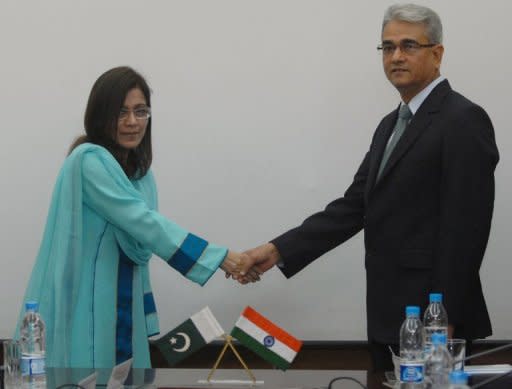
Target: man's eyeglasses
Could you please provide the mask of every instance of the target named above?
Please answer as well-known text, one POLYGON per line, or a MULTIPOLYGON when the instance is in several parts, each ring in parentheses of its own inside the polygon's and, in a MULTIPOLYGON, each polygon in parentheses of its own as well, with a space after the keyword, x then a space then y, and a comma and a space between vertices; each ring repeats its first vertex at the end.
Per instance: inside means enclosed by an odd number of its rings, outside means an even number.
POLYGON ((389 42, 384 42, 376 48, 377 50, 382 51, 383 55, 386 56, 392 55, 398 47, 403 54, 411 55, 417 53, 420 49, 425 48, 433 47, 437 45, 436 43, 421 44, 414 40, 401 40, 397 46, 395 43, 389 42))
POLYGON ((151 111, 149 107, 140 107, 142 108, 137 108, 133 110, 125 109, 121 109, 118 117, 119 121, 122 121, 126 119, 130 114, 132 112, 137 120, 148 120, 151 115, 151 111))

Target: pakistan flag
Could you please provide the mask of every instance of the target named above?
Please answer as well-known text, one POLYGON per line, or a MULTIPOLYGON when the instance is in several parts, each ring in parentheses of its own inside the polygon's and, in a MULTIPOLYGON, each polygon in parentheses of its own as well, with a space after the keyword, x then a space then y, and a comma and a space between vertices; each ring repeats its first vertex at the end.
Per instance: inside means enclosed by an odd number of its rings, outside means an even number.
POLYGON ((213 315, 209 307, 206 307, 199 312, 162 337, 152 342, 160 351, 167 361, 169 366, 173 366, 215 339, 216 338, 222 336, 225 332, 213 315))

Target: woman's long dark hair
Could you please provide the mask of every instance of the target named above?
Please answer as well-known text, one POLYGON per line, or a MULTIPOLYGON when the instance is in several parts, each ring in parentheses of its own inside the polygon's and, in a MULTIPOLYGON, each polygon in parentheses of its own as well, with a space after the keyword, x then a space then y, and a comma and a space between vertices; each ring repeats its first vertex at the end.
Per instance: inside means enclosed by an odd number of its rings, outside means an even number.
POLYGON ((122 148, 116 141, 116 137, 119 114, 129 91, 138 87, 144 95, 147 105, 151 107, 150 98, 150 89, 144 78, 130 67, 116 67, 102 74, 97 80, 93 86, 89 96, 84 119, 85 134, 77 138, 70 148, 70 152, 80 144, 88 142, 103 146, 108 149, 120 164, 128 177, 135 178, 144 176, 150 167, 152 162, 151 129, 151 116, 148 120, 145 134, 140 144, 134 150, 129 150, 126 158, 127 150, 122 148))

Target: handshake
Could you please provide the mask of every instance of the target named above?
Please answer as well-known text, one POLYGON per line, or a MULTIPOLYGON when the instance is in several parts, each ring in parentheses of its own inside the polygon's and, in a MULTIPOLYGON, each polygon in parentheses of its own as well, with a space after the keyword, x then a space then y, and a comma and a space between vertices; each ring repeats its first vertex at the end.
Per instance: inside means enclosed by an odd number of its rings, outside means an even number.
POLYGON ((279 253, 275 245, 271 243, 267 243, 239 254, 230 250, 220 267, 225 271, 226 278, 232 278, 242 284, 259 281, 262 274, 274 266, 281 258, 279 253))

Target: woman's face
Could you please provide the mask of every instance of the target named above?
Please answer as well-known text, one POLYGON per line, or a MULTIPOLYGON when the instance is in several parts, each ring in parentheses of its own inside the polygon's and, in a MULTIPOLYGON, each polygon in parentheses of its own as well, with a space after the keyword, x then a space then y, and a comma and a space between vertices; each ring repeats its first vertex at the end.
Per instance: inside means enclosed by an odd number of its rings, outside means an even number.
POLYGON ((121 109, 117 126, 116 141, 120 146, 128 150, 135 149, 141 142, 145 134, 147 125, 149 118, 150 109, 147 105, 143 92, 138 88, 133 88, 127 94, 122 109, 121 109))

